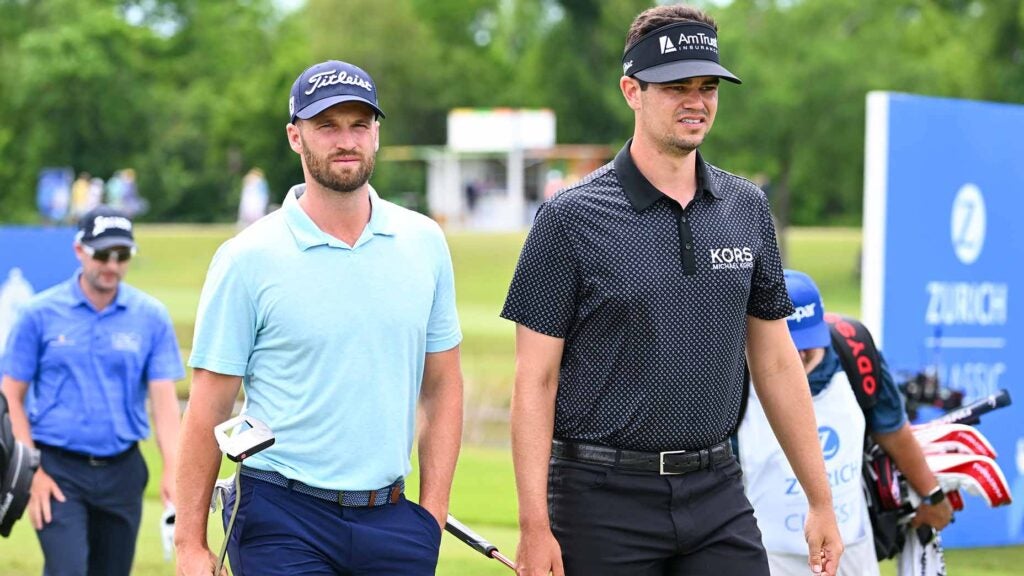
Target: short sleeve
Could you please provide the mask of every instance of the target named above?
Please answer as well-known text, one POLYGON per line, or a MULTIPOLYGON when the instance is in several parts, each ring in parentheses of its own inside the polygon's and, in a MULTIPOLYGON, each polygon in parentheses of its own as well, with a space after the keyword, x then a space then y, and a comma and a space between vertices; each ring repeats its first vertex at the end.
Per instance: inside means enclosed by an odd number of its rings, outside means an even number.
POLYGON ((154 311, 153 345, 147 368, 147 381, 160 380, 180 380, 185 376, 177 341, 169 314, 164 306, 159 305, 154 311))
POLYGON ((189 366, 227 375, 244 376, 255 341, 257 329, 257 319, 255 304, 239 267, 229 252, 230 241, 219 248, 212 261, 202 290, 197 313, 193 347, 189 362, 189 366))
POLYGON ((540 333, 559 338, 566 337, 576 313, 580 275, 571 240, 562 225, 556 206, 548 202, 539 210, 520 255, 501 315, 503 317, 540 333))
POLYGON ((450 253, 442 233, 438 229, 439 241, 439 247, 437 252, 438 268, 434 297, 428 322, 426 338, 426 353, 432 353, 450 350, 460 343, 462 336, 457 313, 453 269, 450 253))
POLYGON ((894 432, 902 428, 907 419, 903 397, 892 377, 885 359, 880 354, 882 380, 875 406, 867 413, 867 429, 873 433, 880 434, 886 434, 894 432))
POLYGON ((750 294, 747 307, 747 314, 764 320, 774 320, 789 317, 794 311, 786 286, 774 224, 767 200, 763 193, 759 193, 757 205, 759 215, 758 224, 761 241, 761 247, 755 260, 750 294))
POLYGON ((8 337, 3 357, 3 368, 2 372, 17 380, 30 383, 34 381, 38 372, 41 353, 41 343, 42 335, 39 323, 35 314, 30 309, 24 309, 16 321, 8 337))

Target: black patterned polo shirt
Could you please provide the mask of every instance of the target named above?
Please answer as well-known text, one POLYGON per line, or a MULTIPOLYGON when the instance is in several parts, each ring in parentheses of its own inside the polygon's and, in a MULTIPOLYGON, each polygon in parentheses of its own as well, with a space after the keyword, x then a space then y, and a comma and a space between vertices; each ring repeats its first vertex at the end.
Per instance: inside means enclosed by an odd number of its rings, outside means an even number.
POLYGON ((786 288, 773 224, 765 194, 751 182, 705 163, 699 153, 696 160, 698 184, 694 198, 685 208, 658 190, 638 171, 629 153, 630 140, 612 161, 542 204, 522 250, 501 316, 538 332, 565 340, 555 407, 554 438, 645 451, 704 449, 727 438, 736 424, 744 383, 746 324, 748 315, 767 320, 783 319, 794 312, 786 288))

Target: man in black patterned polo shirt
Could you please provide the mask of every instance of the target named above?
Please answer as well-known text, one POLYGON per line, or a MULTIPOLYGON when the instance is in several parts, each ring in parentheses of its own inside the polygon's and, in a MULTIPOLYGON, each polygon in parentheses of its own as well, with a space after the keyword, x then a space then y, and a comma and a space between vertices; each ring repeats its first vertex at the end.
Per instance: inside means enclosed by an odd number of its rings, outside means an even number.
POLYGON ((635 19, 628 36, 620 88, 635 117, 635 134, 612 161, 542 205, 523 250, 501 316, 517 323, 517 366, 512 408, 512 436, 520 515, 519 575, 768 575, 768 567, 760 535, 728 441, 740 410, 746 357, 759 396, 810 503, 805 526, 812 572, 834 575, 842 552, 805 376, 784 319, 792 313, 767 200, 755 185, 704 162, 697 150, 715 119, 719 80, 740 81, 718 63, 717 25, 701 11, 685 6, 663 6, 645 11, 635 19))

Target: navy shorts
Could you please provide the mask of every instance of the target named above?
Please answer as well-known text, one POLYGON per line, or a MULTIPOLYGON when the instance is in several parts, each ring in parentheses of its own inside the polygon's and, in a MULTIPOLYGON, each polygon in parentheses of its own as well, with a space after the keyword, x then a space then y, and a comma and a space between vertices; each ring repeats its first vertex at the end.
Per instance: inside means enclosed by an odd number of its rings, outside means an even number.
POLYGON ((619 470, 600 465, 553 458, 550 462, 548 501, 552 530, 561 547, 566 576, 720 576, 738 574, 749 576, 768 576, 769 568, 752 507, 744 494, 739 463, 734 458, 706 469, 681 475, 661 476, 656 473, 619 470))
MULTIPOLYGON (((436 568, 442 531, 436 520, 427 510, 403 497, 396 503, 373 507, 343 507, 335 503, 243 475, 241 479, 241 500, 228 546, 228 553, 232 571, 238 576, 361 575, 398 576, 433 575, 436 568)), ((233 491, 225 503, 223 518, 226 527, 235 497, 233 491)))

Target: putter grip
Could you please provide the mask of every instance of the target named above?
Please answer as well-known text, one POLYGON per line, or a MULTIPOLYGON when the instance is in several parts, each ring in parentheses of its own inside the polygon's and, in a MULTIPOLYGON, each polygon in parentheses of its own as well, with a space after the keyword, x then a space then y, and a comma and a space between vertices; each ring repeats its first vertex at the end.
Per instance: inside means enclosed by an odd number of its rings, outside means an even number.
POLYGON ((448 515, 445 529, 457 538, 475 550, 487 557, 492 557, 492 553, 497 551, 496 547, 479 535, 457 520, 452 515, 448 515))

